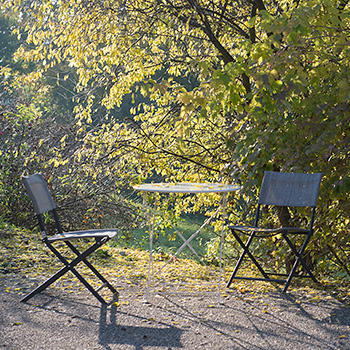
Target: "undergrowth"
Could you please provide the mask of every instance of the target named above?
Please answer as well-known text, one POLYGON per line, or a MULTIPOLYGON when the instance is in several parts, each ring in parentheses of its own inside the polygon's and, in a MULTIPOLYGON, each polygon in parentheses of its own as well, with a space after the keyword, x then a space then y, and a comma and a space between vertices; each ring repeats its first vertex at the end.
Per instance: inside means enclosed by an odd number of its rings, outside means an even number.
MULTIPOLYGON (((19 294, 25 294, 37 284, 49 277, 63 266, 43 243, 38 232, 15 227, 2 223, 0 227, 0 279, 15 275, 25 276, 25 283, 23 287, 16 285, 7 288, 8 292, 13 291, 19 294)), ((195 260, 182 258, 173 258, 165 252, 155 252, 153 256, 153 271, 157 271, 167 262, 166 266, 152 280, 152 286, 155 291, 164 291, 170 288, 174 288, 178 291, 196 292, 203 291, 213 291, 217 290, 219 267, 214 265, 207 267, 195 260)), ((103 246, 88 259, 118 290, 125 283, 131 286, 138 286, 145 290, 147 281, 149 262, 149 251, 119 247, 113 244, 103 246)), ((305 290, 313 294, 327 289, 334 297, 344 302, 350 303, 349 282, 329 278, 321 281, 319 285, 314 284, 310 287, 306 283, 293 280, 290 291, 305 290)), ((224 296, 232 290, 237 290, 243 294, 247 293, 270 292, 277 287, 269 283, 243 281, 233 282, 230 289, 222 292, 224 296)), ((69 292, 76 292, 84 289, 71 273, 65 275, 54 284, 53 288, 65 289, 69 292)), ((87 279, 94 287, 99 287, 92 273, 81 263, 77 269, 82 272, 87 279)), ((227 281, 231 272, 231 267, 225 267, 225 274, 222 278, 223 284, 227 281)), ((80 241, 77 246, 82 250, 90 245, 88 242, 80 241)), ((64 242, 55 244, 65 252, 64 242)), ((74 256, 69 254, 66 256, 71 258, 74 256)))

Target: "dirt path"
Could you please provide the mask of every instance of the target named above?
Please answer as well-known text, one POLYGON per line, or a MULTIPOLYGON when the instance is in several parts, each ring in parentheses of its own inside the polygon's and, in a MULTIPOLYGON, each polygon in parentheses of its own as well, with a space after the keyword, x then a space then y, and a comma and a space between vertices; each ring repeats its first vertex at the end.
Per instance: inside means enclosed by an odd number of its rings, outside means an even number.
POLYGON ((101 306, 94 298, 84 291, 79 294, 68 293, 56 288, 36 296, 27 305, 19 302, 21 296, 14 291, 19 277, 6 276, 0 277, 0 349, 22 350, 27 349, 75 349, 161 350, 178 349, 207 349, 216 350, 239 349, 298 350, 303 349, 350 350, 350 306, 340 302, 325 292, 308 290, 290 292, 286 296, 277 291, 263 294, 237 291, 227 292, 222 304, 217 304, 217 296, 199 295, 160 295, 152 294, 149 304, 143 302, 143 293, 137 287, 119 286, 120 293, 118 302, 108 307, 101 306))

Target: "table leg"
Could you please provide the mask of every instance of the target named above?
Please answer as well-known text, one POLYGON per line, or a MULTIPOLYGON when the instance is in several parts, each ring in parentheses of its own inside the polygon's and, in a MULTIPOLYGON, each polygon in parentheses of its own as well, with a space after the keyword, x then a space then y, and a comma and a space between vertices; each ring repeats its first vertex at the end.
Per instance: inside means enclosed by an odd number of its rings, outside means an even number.
MULTIPOLYGON (((150 286, 151 279, 157 274, 171 261, 173 257, 180 253, 186 246, 201 260, 193 248, 190 244, 193 238, 195 238, 204 226, 206 226, 219 211, 220 209, 220 205, 213 215, 204 222, 197 231, 193 234, 187 239, 184 238, 179 231, 175 229, 184 243, 182 245, 172 257, 157 271, 153 274, 153 240, 155 225, 155 217, 157 209, 157 200, 155 199, 153 214, 151 217, 150 208, 147 204, 146 197, 146 192, 143 192, 143 203, 147 210, 147 216, 149 223, 149 239, 150 243, 149 262, 147 283, 146 298, 146 302, 149 302, 150 286)), ((227 198, 227 193, 223 193, 222 204, 221 203, 222 209, 222 225, 221 229, 220 250, 219 278, 218 291, 218 302, 221 303, 221 293, 222 275, 225 271, 223 260, 224 260, 224 232, 226 212, 227 198)), ((206 267, 207 265, 203 262, 206 267)))
MULTIPOLYGON (((155 223, 155 219, 156 207, 154 211, 153 209, 153 215, 151 219, 150 207, 148 206, 147 206, 147 202, 146 200, 147 196, 146 192, 143 192, 143 204, 145 208, 147 208, 147 218, 149 225, 149 235, 150 249, 149 254, 148 275, 147 280, 146 297, 146 301, 148 304, 149 300, 150 281, 152 277, 151 272, 152 270, 153 272, 153 240, 155 223)), ((155 204, 156 206, 156 201, 155 204)))
POLYGON ((222 273, 223 273, 225 277, 225 268, 223 260, 224 256, 224 240, 225 242, 224 231, 226 214, 227 194, 228 193, 223 193, 222 204, 222 223, 221 232, 220 253, 220 259, 219 278, 218 303, 221 303, 221 283, 222 273))
POLYGON ((187 240, 174 226, 173 228, 179 236, 184 242, 178 250, 165 262, 163 266, 161 266, 153 275, 152 273, 152 277, 156 275, 171 261, 172 261, 173 257, 177 256, 186 246, 196 255, 199 261, 203 263, 206 267, 208 267, 207 265, 194 249, 191 245, 190 243, 199 233, 215 216, 219 211, 221 207, 219 207, 212 216, 205 220, 205 221, 187 240))

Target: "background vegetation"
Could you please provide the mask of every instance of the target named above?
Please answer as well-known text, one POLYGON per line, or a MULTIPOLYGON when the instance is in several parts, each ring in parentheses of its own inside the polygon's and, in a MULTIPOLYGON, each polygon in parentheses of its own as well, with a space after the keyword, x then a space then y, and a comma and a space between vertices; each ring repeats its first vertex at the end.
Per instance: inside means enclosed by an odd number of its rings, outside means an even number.
MULTIPOLYGON (((1 220, 15 225, 32 227, 31 210, 20 184, 20 175, 37 171, 44 173, 67 217, 66 228, 116 225, 122 227, 123 242, 130 240, 133 227, 142 225, 143 213, 138 211, 137 199, 130 186, 146 180, 238 182, 243 186, 240 196, 229 198, 229 221, 246 221, 253 210, 264 170, 315 172, 323 172, 315 231, 309 254, 319 277, 350 278, 349 207, 349 97, 349 6, 347 1, 282 1, 130 0, 85 0, 59 1, 14 0, 1 2, 2 49, 0 98, 1 220)), ((160 208, 173 220, 181 210, 210 214, 217 198, 184 198, 180 201, 171 201, 160 208)), ((260 247, 268 264, 274 265, 279 255, 288 256, 273 240, 260 247)), ((275 223, 296 224, 302 222, 305 215, 289 212, 275 223)), ((231 245, 227 251, 232 260, 236 255, 236 247, 231 245)))

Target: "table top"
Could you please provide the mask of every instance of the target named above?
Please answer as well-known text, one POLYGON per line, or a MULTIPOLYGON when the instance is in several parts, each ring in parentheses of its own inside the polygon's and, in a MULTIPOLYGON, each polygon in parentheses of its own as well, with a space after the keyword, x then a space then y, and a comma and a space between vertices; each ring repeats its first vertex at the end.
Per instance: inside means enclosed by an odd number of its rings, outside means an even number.
POLYGON ((215 183, 145 183, 147 184, 136 185, 132 187, 136 190, 151 192, 170 193, 225 193, 238 190, 242 187, 232 184, 231 185, 215 183))

